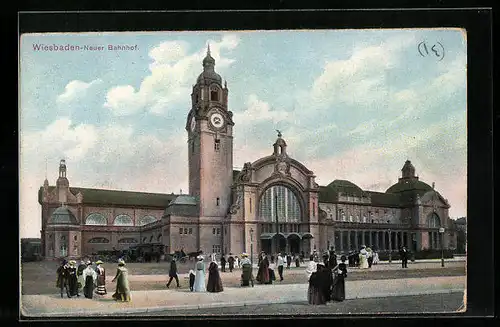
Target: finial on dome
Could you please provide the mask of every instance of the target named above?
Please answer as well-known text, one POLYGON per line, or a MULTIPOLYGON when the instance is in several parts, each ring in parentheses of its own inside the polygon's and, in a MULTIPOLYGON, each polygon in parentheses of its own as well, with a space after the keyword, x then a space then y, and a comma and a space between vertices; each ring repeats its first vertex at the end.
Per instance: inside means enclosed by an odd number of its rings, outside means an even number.
POLYGON ((207 48, 207 55, 210 55, 211 54, 210 49, 210 45, 208 41, 207 48))
POLYGON ((279 138, 283 137, 282 136, 282 132, 280 130, 276 130, 277 133, 279 138))

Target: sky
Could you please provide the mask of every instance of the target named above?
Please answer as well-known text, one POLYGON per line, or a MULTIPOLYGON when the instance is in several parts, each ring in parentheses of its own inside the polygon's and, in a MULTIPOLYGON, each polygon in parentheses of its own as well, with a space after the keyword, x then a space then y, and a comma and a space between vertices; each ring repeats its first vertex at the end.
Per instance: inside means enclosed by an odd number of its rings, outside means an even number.
POLYGON ((66 159, 69 186, 164 193, 188 193, 187 139, 186 120, 190 107, 191 89, 201 71, 208 43, 216 63, 215 69, 227 83, 229 90, 229 108, 234 114, 234 148, 233 163, 236 169, 271 153, 278 128, 288 144, 287 153, 314 172, 317 184, 326 185, 336 179, 346 179, 366 190, 383 192, 399 179, 404 161, 411 160, 420 179, 430 185, 435 181, 436 189, 450 202, 450 218, 466 216, 467 165, 466 32, 458 29, 328 30, 193 32, 23 34, 20 41, 20 138, 20 237, 40 237, 41 209, 37 201, 37 192, 46 177, 51 185, 55 185, 60 159, 66 159), (108 49, 109 45, 130 45, 131 50, 108 49), (73 46, 74 50, 55 50, 54 46, 73 46), (103 48, 91 51, 84 45, 103 48))

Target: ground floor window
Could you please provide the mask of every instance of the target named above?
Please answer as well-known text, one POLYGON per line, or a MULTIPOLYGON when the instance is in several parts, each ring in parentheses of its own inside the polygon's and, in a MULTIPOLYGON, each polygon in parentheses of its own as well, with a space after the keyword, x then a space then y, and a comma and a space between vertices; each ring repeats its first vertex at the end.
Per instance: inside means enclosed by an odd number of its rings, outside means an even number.
POLYGON ((61 244, 60 249, 60 255, 64 257, 67 256, 67 248, 66 244, 61 244))
POLYGON ((213 245, 213 247, 212 252, 215 253, 220 253, 221 251, 221 245, 213 245))

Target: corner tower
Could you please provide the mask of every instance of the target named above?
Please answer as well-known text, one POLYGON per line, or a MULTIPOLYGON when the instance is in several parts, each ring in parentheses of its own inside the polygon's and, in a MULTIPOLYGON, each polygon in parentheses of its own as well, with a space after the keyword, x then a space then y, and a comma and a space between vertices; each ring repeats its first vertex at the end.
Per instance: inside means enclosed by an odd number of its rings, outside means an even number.
POLYGON ((214 222, 224 218, 227 213, 231 201, 230 197, 232 181, 233 153, 233 138, 232 129, 234 125, 232 118, 232 112, 228 110, 228 94, 227 83, 222 84, 222 78, 215 71, 215 61, 210 52, 210 47, 208 46, 206 56, 203 60, 203 72, 198 76, 196 84, 193 86, 191 95, 192 105, 186 121, 186 128, 188 135, 189 194, 198 198, 200 205, 200 217, 209 219, 214 222))

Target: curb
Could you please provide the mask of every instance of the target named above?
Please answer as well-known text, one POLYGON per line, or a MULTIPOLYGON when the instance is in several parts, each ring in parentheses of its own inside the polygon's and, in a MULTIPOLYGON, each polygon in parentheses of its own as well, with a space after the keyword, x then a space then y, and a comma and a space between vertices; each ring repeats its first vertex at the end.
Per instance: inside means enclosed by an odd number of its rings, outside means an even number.
MULTIPOLYGON (((129 308, 115 309, 112 311, 105 311, 77 312, 65 313, 61 312, 49 313, 45 312, 31 315, 25 309, 21 308, 21 313, 23 310, 26 317, 60 317, 83 316, 97 315, 106 316, 116 316, 122 314, 145 313, 151 312, 184 310, 217 308, 250 306, 255 305, 278 304, 307 302, 307 300, 302 301, 295 299, 276 299, 271 302, 267 300, 263 300, 239 302, 230 302, 210 303, 194 305, 166 306, 162 306, 147 308, 129 308)), ((424 292, 407 292, 403 294, 399 293, 371 294, 364 296, 356 296, 352 297, 346 296, 346 300, 351 300, 377 298, 407 296, 429 295, 432 294, 446 294, 463 292, 466 290, 462 288, 451 288, 453 289, 432 290, 428 290, 424 292)))

